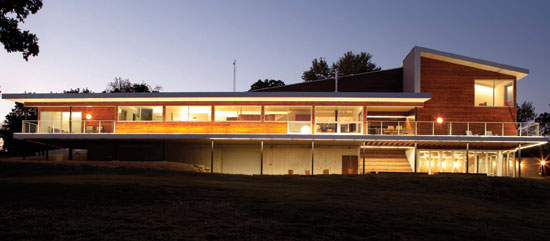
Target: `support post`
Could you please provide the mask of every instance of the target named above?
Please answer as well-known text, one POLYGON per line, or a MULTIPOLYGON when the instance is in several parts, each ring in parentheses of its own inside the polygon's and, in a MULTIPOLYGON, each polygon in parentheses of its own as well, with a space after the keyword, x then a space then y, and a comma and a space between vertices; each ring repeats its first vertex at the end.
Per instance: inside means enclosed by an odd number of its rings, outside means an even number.
POLYGON ((469 173, 469 143, 466 143, 466 173, 469 173))
POLYGON ((518 151, 518 168, 517 166, 518 172, 517 170, 518 175, 517 176, 518 178, 521 177, 521 164, 522 160, 521 151, 521 144, 519 144, 518 151))
POLYGON ((211 141, 211 152, 210 165, 211 163, 210 169, 210 173, 213 173, 213 169, 214 155, 214 141, 211 141))
POLYGON ((263 169, 264 153, 264 144, 263 139, 260 143, 260 148, 261 146, 260 151, 260 175, 263 175, 263 169))
MULTIPOLYGON (((366 165, 366 148, 360 148, 360 154, 362 150, 362 156, 363 154, 362 159, 363 163, 362 168, 363 166, 362 171, 363 175, 365 175, 366 168, 365 163, 366 165)), ((363 146, 365 146, 365 144, 367 143, 363 142, 363 146)))
POLYGON ((311 146, 311 175, 314 175, 314 141, 312 141, 311 146))
POLYGON ((413 168, 414 168, 413 172, 416 173, 417 173, 417 144, 415 141, 414 146, 414 154, 413 152, 414 156, 413 154, 414 158, 414 163, 413 168))
POLYGON ((73 148, 69 148, 68 151, 68 160, 73 160, 73 148))
MULTIPOLYGON (((69 109, 69 133, 72 133, 72 106, 70 106, 69 109)), ((71 153, 69 156, 72 158, 72 157, 71 153)), ((71 160, 73 159, 68 159, 71 160)))

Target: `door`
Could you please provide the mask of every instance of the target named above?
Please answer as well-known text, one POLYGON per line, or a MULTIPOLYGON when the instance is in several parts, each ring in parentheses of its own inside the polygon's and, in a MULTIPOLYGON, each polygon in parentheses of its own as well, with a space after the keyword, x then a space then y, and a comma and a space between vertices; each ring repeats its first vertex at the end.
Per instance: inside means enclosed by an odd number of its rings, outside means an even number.
POLYGON ((347 156, 342 156, 342 174, 357 174, 358 172, 358 156, 356 155, 345 155, 347 156))

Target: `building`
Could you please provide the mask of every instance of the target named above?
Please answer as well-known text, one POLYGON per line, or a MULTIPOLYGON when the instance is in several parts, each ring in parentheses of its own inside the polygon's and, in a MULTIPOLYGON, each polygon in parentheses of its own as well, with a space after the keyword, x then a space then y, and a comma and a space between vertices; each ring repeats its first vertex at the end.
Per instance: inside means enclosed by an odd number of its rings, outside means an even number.
POLYGON ((22 133, 14 134, 16 138, 55 147, 87 150, 87 160, 177 161, 195 165, 206 172, 244 174, 363 174, 371 172, 469 173, 499 176, 519 176, 522 168, 515 152, 546 143, 547 139, 539 135, 537 123, 516 123, 516 83, 528 74, 529 70, 420 47, 414 47, 398 68, 272 88, 251 92, 215 92, 193 93, 180 92, 146 93, 34 94, 3 94, 3 99, 24 103, 25 107, 39 107, 39 120, 24 121, 22 133))

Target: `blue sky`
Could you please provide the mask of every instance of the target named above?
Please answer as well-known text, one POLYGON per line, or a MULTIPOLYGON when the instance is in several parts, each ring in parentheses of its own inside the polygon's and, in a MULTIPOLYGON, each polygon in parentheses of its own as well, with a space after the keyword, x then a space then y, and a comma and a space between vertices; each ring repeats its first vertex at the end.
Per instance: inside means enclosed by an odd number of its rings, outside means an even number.
MULTIPOLYGON (((529 100, 534 102, 537 112, 548 111, 550 78, 550 1, 344 1, 117 1, 70 1, 44 1, 44 7, 36 15, 30 16, 22 27, 39 35, 40 55, 25 62, 19 53, 0 52, 0 90, 4 93, 29 91, 36 92, 61 92, 66 89, 87 87, 97 92, 104 90, 107 82, 118 76, 137 82, 145 81, 153 85, 159 84, 167 91, 232 91, 233 59, 237 59, 237 90, 245 92, 254 81, 267 78, 280 79, 288 83, 301 82, 300 76, 310 65, 313 58, 325 56, 330 63, 347 51, 367 51, 374 55, 374 61, 384 69, 399 67, 403 58, 416 45, 530 69, 530 75, 518 82, 518 101, 529 100)), ((7 113, 14 103, 0 100, 0 119, 7 113)))

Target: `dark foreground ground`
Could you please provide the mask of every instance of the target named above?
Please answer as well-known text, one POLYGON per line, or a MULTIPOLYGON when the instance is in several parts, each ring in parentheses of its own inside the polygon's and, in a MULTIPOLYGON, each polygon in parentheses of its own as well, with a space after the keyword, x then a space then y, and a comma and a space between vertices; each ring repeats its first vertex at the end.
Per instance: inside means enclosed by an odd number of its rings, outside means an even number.
POLYGON ((387 174, 360 176, 250 176, 190 174, 178 172, 83 166, 70 166, 27 163, 0 163, 0 240, 349 240, 362 239, 387 240, 550 240, 550 181, 503 178, 491 178, 479 176, 441 175, 436 176, 387 174))

